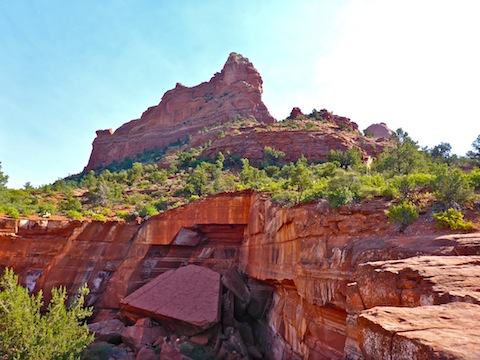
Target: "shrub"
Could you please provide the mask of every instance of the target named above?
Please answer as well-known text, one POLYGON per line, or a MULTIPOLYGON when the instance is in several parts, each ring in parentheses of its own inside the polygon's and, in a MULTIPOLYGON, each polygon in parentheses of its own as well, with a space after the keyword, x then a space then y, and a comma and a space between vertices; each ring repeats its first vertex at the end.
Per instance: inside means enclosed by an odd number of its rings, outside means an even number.
POLYGON ((435 195, 439 203, 444 206, 445 209, 454 208, 462 205, 468 201, 474 193, 469 183, 465 174, 460 169, 456 168, 452 169, 444 168, 441 174, 437 176, 437 178, 434 184, 435 191, 435 195))
POLYGON ((38 207, 38 211, 41 216, 49 216, 49 215, 57 213, 57 209, 56 207, 51 201, 47 200, 39 205, 38 207))
POLYGON ((133 215, 128 212, 124 211, 119 211, 115 213, 115 216, 127 221, 132 220, 133 215))
POLYGON ((264 163, 265 167, 269 165, 279 165, 285 156, 285 152, 278 150, 272 147, 266 146, 264 148, 264 163))
POLYGON ((81 220, 83 219, 83 215, 79 211, 73 210, 67 210, 66 212, 65 210, 65 215, 71 219, 77 220, 81 220))
POLYGON ((63 287, 52 289, 52 298, 45 314, 42 315, 40 311, 43 305, 41 290, 37 295, 29 295, 28 290, 18 284, 18 278, 11 269, 6 268, 0 282, 0 359, 70 359, 79 358, 83 350, 93 339, 93 335, 89 334, 86 324, 82 324, 83 320, 92 314, 92 308, 84 308, 84 297, 89 293, 86 285, 80 289, 79 294, 71 300, 71 304, 68 308, 65 304, 67 297, 67 290, 63 287))
POLYGON ((59 206, 62 211, 74 210, 75 211, 80 211, 82 207, 82 205, 79 199, 75 198, 72 196, 68 196, 66 200, 60 202, 59 206))
POLYGON ((328 191, 327 198, 330 205, 331 206, 335 208, 338 208, 351 202, 354 198, 354 196, 351 190, 347 188, 339 188, 341 189, 336 189, 329 192, 328 191))
POLYGON ((360 165, 362 163, 361 158, 362 156, 360 152, 357 148, 353 147, 345 151, 338 150, 338 151, 331 149, 328 155, 327 160, 330 162, 335 162, 335 161, 339 163, 341 168, 346 169, 360 165))
POLYGON ((92 219, 96 221, 101 221, 105 222, 107 219, 105 215, 103 214, 98 213, 94 213, 93 215, 92 213, 92 219))
POLYGON ((419 215, 414 205, 408 202, 403 202, 398 205, 391 205, 386 212, 386 214, 391 223, 395 224, 398 228, 398 231, 403 233, 409 225, 413 223, 417 219, 419 215))
POLYGON ((3 213, 15 219, 19 219, 20 218, 20 214, 18 210, 16 208, 9 206, 5 207, 0 207, 0 213, 3 213))
POLYGON ((359 200, 362 198, 361 193, 362 184, 356 173, 352 172, 347 172, 343 170, 339 169, 336 172, 334 177, 329 180, 328 185, 328 189, 327 198, 329 203, 332 207, 337 208, 355 200, 359 200))
POLYGON ((136 210, 138 213, 140 217, 148 217, 153 216, 158 214, 158 212, 156 208, 153 204, 148 204, 141 206, 137 206, 136 210))
POLYGON ((455 209, 451 208, 446 211, 436 213, 433 216, 437 222, 439 228, 448 228, 454 230, 462 230, 469 231, 473 229, 473 224, 470 222, 465 222, 463 214, 459 211, 455 209))
POLYGON ((480 169, 475 169, 471 171, 470 171, 467 176, 469 183, 472 187, 476 189, 480 189, 480 169))

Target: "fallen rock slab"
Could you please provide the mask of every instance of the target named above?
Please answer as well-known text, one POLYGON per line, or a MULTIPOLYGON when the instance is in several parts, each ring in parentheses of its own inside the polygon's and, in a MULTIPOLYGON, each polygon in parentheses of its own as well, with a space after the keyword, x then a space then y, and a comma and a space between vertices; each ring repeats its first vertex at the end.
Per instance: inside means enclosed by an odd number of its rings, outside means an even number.
POLYGON ((437 359, 456 359, 469 360, 480 359, 480 326, 480 305, 465 303, 450 303, 442 305, 413 307, 415 308, 395 307, 376 307, 362 312, 358 319, 358 326, 359 344, 365 360, 388 359, 392 360, 437 359))
POLYGON ((121 304, 122 312, 128 317, 137 318, 141 316, 147 316, 157 319, 173 330, 186 335, 193 335, 209 328, 216 324, 220 320, 221 292, 220 274, 207 268, 194 265, 190 265, 168 271, 160 275, 122 300, 121 304))

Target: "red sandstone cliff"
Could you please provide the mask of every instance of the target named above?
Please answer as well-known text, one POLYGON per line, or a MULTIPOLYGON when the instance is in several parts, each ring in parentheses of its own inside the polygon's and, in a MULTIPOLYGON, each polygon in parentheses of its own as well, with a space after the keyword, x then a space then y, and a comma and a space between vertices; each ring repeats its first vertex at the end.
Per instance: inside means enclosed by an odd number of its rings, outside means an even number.
POLYGON ((258 71, 248 59, 239 54, 231 53, 221 72, 215 74, 210 81, 190 88, 177 83, 175 88, 166 92, 158 105, 151 107, 144 112, 140 119, 133 120, 123 125, 115 131, 109 130, 99 130, 93 144, 93 149, 85 171, 109 164, 114 161, 120 161, 128 156, 132 157, 148 149, 161 149, 180 139, 184 140, 186 135, 195 133, 200 129, 231 120, 237 116, 252 117, 260 122, 271 123, 275 121, 268 111, 261 98, 262 91, 262 79, 258 71))
MULTIPOLYGON (((336 211, 321 203, 308 204, 288 209, 276 207, 266 196, 247 191, 216 195, 151 218, 142 224, 126 223, 77 222, 42 220, 9 220, 2 223, 4 231, 0 233, 0 267, 12 266, 29 288, 49 290, 52 286, 65 285, 72 292, 86 281, 93 292, 89 300, 98 309, 118 309, 121 299, 160 274, 187 264, 208 267, 228 278, 230 269, 239 267, 248 277, 250 295, 228 292, 223 304, 246 297, 254 298, 263 292, 257 291, 260 281, 274 287, 273 298, 267 314, 258 310, 256 323, 262 333, 267 359, 360 359, 401 358, 403 348, 410 359, 438 358, 439 353, 453 359, 477 359, 480 353, 476 324, 480 312, 479 271, 480 233, 445 235, 424 215, 401 236, 386 222, 384 211, 389 205, 381 199, 345 206, 336 211)), ((225 287, 239 290, 229 281, 222 281, 225 287)), ((234 323, 223 311, 223 321, 234 323)), ((234 310, 253 312, 251 307, 234 310)))

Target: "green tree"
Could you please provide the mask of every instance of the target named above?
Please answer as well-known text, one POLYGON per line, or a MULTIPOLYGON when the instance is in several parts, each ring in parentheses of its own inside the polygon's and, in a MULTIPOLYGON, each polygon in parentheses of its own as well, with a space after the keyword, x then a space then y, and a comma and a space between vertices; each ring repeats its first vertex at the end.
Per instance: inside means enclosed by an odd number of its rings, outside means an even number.
POLYGON ((385 151, 381 155, 376 163, 375 169, 391 177, 398 175, 407 175, 416 172, 420 172, 424 170, 426 166, 426 162, 425 155, 420 151, 417 143, 410 138, 407 132, 404 132, 400 127, 392 137, 393 146, 385 151))
POLYGON ((92 315, 92 308, 84 308, 84 299, 89 289, 85 286, 81 288, 78 295, 71 299, 70 306, 66 307, 67 293, 64 287, 52 289, 52 297, 46 313, 42 315, 40 310, 43 305, 41 290, 37 295, 29 295, 28 290, 18 284, 18 278, 11 269, 5 269, 4 273, 0 280, 0 359, 29 359, 33 360, 48 359, 79 359, 83 349, 94 340, 83 320, 92 315))
POLYGON ((480 166, 480 135, 478 135, 478 136, 474 142, 472 143, 473 151, 469 151, 466 156, 473 160, 476 165, 479 166, 480 166))
POLYGON ((108 182, 101 177, 100 177, 93 188, 89 188, 88 197, 93 206, 100 206, 104 207, 109 205, 113 196, 112 188, 108 182))
POLYGON ((95 177, 95 173, 92 169, 91 171, 84 175, 84 176, 81 182, 82 187, 84 187, 90 189, 95 187, 97 183, 97 178, 95 177))
POLYGON ((278 166, 285 156, 286 154, 282 151, 276 149, 272 147, 266 146, 264 148, 264 154, 263 156, 264 160, 261 167, 265 167, 269 165, 271 165, 278 166))
POLYGON ((144 173, 144 171, 142 163, 137 162, 133 163, 133 164, 131 169, 127 170, 128 181, 130 185, 132 185, 142 177, 144 173))
POLYGON ((140 205, 136 207, 136 211, 138 212, 139 216, 144 218, 146 217, 150 217, 158 214, 159 213, 157 209, 154 204, 150 203, 149 204, 141 205, 140 205))
POLYGON ((362 156, 360 152, 357 148, 353 147, 345 151, 337 150, 330 150, 329 155, 328 153, 327 159, 329 162, 333 162, 337 161, 340 165, 341 168, 346 169, 356 167, 362 163, 362 156))
POLYGON ((303 194, 308 188, 312 186, 312 171, 308 167, 307 159, 303 155, 295 164, 291 169, 289 180, 288 179, 287 184, 294 188, 299 194, 297 203, 301 201, 303 194))
POLYGON ((81 211, 82 207, 80 200, 76 198, 71 195, 69 195, 65 200, 60 202, 59 206, 61 211, 77 211, 77 212, 81 211))
POLYGON ((0 163, 0 191, 3 188, 5 188, 9 177, 3 173, 1 169, 2 169, 1 162, 0 163))
POLYGON ((196 195, 201 196, 205 194, 207 190, 209 184, 209 180, 206 172, 204 168, 198 165, 193 171, 187 178, 186 183, 185 190, 191 195, 196 195))
POLYGON ((442 142, 438 145, 434 146, 429 152, 433 159, 442 162, 449 163, 450 160, 452 156, 451 153, 451 149, 452 149, 450 144, 442 142))
POLYGON ((434 183, 435 195, 438 202, 442 205, 444 210, 451 208, 458 208, 467 202, 473 194, 473 190, 466 175, 458 168, 451 168, 444 166, 441 172, 437 177, 434 183))
POLYGON ((359 198, 360 189, 362 184, 356 173, 351 171, 348 172, 341 169, 337 169, 334 177, 329 180, 327 188, 327 198, 329 203, 332 207, 337 208, 351 202, 352 201, 359 198))

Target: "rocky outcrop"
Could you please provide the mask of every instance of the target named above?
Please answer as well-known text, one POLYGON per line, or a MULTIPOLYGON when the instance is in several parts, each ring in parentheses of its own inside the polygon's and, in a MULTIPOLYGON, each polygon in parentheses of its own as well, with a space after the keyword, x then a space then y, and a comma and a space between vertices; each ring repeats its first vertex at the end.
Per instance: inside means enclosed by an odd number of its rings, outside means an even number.
POLYGON ((302 116, 304 115, 299 107, 293 107, 290 114, 287 118, 288 119, 293 120, 300 116, 302 116))
POLYGON ((435 305, 453 302, 466 302, 480 304, 480 256, 420 256, 406 259, 364 263, 358 267, 355 274, 355 279, 358 285, 359 293, 363 301, 365 308, 384 305, 389 306, 414 306, 435 305), (370 282, 374 277, 378 281, 370 282))
POLYGON ((84 171, 107 165, 114 161, 120 161, 128 156, 132 157, 148 149, 161 149, 179 140, 183 141, 187 135, 196 133, 200 129, 229 121, 237 117, 250 117, 264 123, 271 123, 275 121, 261 100, 262 88, 262 79, 259 73, 248 59, 239 54, 231 53, 222 71, 214 75, 210 81, 190 88, 178 83, 175 88, 166 92, 158 105, 151 107, 144 112, 140 119, 130 121, 114 131, 110 130, 103 130, 97 131, 97 136, 93 143, 93 149, 88 163, 84 171))
POLYGON ((389 359, 451 359, 474 360, 480 358, 480 344, 479 340, 480 332, 478 325, 480 318, 480 306, 466 303, 450 303, 445 305, 435 306, 425 306, 412 308, 398 307, 376 307, 362 313, 358 320, 359 343, 365 360, 389 359))
POLYGON ((373 124, 368 127, 364 130, 365 135, 367 136, 371 136, 377 138, 389 138, 394 132, 390 129, 388 127, 385 123, 381 123, 373 124))
MULTIPOLYGON (((273 130, 268 131, 260 127, 244 129, 238 134, 231 134, 219 139, 213 139, 210 146, 202 152, 202 156, 214 158, 220 151, 224 154, 231 154, 243 158, 248 158, 251 164, 256 165, 264 159, 264 148, 267 146, 286 153, 282 161, 285 163, 297 161, 302 155, 312 162, 327 161, 328 155, 331 150, 345 151, 353 147, 359 149, 365 159, 369 156, 378 157, 388 144, 386 141, 366 138, 352 131, 342 131, 337 125, 329 124, 322 124, 320 129, 282 129, 276 132, 276 127, 281 124, 273 126, 273 130)), ((205 143, 204 137, 201 141, 192 142, 192 146, 199 145, 205 143)))

